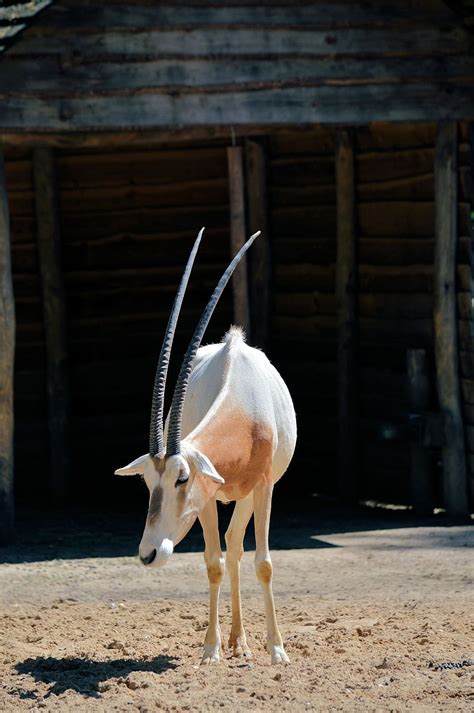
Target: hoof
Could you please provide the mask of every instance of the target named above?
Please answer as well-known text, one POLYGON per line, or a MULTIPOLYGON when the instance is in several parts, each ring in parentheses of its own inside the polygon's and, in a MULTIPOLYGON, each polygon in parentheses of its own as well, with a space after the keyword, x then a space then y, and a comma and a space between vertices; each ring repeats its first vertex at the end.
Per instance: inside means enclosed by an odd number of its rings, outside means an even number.
POLYGON ((203 653, 202 658, 200 664, 205 666, 218 664, 220 661, 220 643, 209 645, 211 644, 204 644, 203 653))
POLYGON ((215 665, 220 663, 220 657, 218 656, 203 656, 200 663, 201 666, 215 665))
POLYGON ((232 657, 239 658, 252 658, 252 654, 246 640, 245 634, 234 637, 229 638, 228 646, 232 649, 232 657))
POLYGON ((246 644, 238 644, 233 647, 232 657, 239 658, 246 658, 248 659, 252 658, 252 654, 249 648, 246 644))
POLYGON ((271 661, 272 665, 284 664, 285 665, 290 663, 290 660, 285 651, 282 645, 273 645, 269 647, 271 657, 271 661))

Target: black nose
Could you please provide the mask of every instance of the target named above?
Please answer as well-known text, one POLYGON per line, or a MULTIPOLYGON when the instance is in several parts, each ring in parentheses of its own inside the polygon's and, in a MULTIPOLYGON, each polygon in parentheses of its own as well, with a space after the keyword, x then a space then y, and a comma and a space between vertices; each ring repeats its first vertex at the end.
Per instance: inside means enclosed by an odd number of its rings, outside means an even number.
POLYGON ((157 553, 157 549, 153 549, 149 555, 143 558, 140 554, 140 559, 141 561, 144 565, 148 565, 152 563, 155 559, 157 553))

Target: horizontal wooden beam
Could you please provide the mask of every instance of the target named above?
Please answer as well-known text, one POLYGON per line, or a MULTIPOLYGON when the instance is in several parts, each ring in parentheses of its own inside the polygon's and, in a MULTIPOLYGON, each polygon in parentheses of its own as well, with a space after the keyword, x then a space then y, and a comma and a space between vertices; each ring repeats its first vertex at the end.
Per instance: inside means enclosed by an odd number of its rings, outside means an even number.
POLYGON ((54 33, 31 32, 12 48, 11 55, 15 56, 32 54, 73 56, 77 54, 87 57, 98 57, 149 58, 170 56, 174 57, 247 56, 327 56, 337 54, 368 54, 385 55, 389 53, 410 54, 417 56, 456 53, 469 53, 472 48, 472 38, 469 32, 461 27, 442 28, 430 27, 409 31, 405 28, 374 28, 370 30, 357 28, 342 28, 321 30, 284 28, 259 28, 258 24, 250 28, 241 28, 235 25, 224 29, 208 28, 191 28, 186 31, 169 29, 163 30, 137 28, 132 32, 125 31, 120 27, 108 27, 106 32, 102 31, 89 33, 77 32, 73 27, 54 33))
MULTIPOLYGON (((52 148, 72 149, 81 148, 93 149, 98 148, 121 148, 125 146, 140 149, 153 147, 157 148, 173 146, 179 147, 198 142, 205 143, 215 140, 222 140, 229 141, 231 135, 230 126, 193 126, 184 128, 152 129, 142 130, 137 128, 117 130, 67 132, 63 131, 40 131, 34 128, 26 131, 4 131, 0 125, 0 144, 6 147, 16 148, 20 147, 29 148, 48 146, 52 148)), ((293 132, 309 133, 316 128, 312 125, 300 127, 288 123, 273 127, 267 124, 255 124, 242 127, 237 126, 233 127, 236 138, 247 136, 261 136, 270 131, 274 134, 293 132)))
POLYGON ((215 5, 210 7, 185 5, 175 0, 167 0, 166 6, 125 3, 118 4, 90 3, 85 14, 83 3, 69 1, 66 7, 61 7, 57 12, 54 7, 38 22, 38 28, 48 27, 57 29, 66 28, 92 32, 104 28, 124 28, 130 30, 145 28, 167 28, 180 27, 188 29, 193 26, 203 27, 208 26, 220 27, 232 25, 253 27, 257 26, 270 27, 286 26, 317 27, 325 28, 333 24, 340 24, 344 27, 360 24, 383 25, 402 22, 410 25, 422 22, 441 23, 457 18, 440 0, 432 0, 429 11, 424 0, 412 0, 408 3, 396 4, 387 0, 382 0, 370 6, 370 12, 363 4, 323 2, 311 5, 296 0, 281 6, 263 0, 257 5, 242 4, 233 7, 215 5))
POLYGON ((0 116, 0 132, 8 134, 27 132, 69 132, 162 129, 220 126, 247 127, 261 126, 306 125, 317 123, 342 124, 368 123, 374 121, 407 121, 440 120, 446 118, 474 118, 474 103, 472 99, 472 85, 448 87, 436 84, 406 85, 326 86, 316 89, 306 87, 248 92, 240 91, 229 93, 171 95, 141 94, 134 96, 94 97, 83 99, 48 99, 17 97, 3 101, 0 116))
POLYGON ((438 81, 462 82, 464 78, 474 77, 474 56, 464 55, 418 57, 414 63, 413 57, 359 57, 333 56, 322 58, 294 58, 275 61, 264 58, 259 60, 242 58, 237 64, 233 58, 223 57, 208 59, 158 59, 129 62, 125 73, 123 61, 106 61, 100 60, 83 62, 79 60, 58 62, 57 57, 43 57, 39 63, 36 58, 6 55, 0 64, 0 97, 30 94, 67 97, 127 93, 155 90, 168 91, 222 91, 249 90, 308 85, 317 86, 339 82, 361 82, 382 84, 428 81, 436 76, 438 81))

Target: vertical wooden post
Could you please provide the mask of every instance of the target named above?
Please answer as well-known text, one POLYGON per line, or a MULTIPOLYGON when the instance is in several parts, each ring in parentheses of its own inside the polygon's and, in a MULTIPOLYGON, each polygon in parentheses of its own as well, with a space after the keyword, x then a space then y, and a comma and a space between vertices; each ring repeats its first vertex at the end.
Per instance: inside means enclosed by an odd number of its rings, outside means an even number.
POLYGON ((435 240, 433 313, 437 387, 439 404, 446 417, 446 444, 443 450, 443 484, 444 506, 451 516, 465 516, 468 512, 468 500, 464 430, 460 399, 460 368, 458 354, 455 281, 457 237, 457 129, 455 121, 438 125, 434 170, 435 176, 435 240))
MULTIPOLYGON (((228 147, 227 152, 229 183, 230 215, 231 249, 233 257, 246 241, 245 202, 245 196, 243 162, 243 148, 239 147, 228 147)), ((244 257, 235 271, 232 279, 234 310, 234 318, 237 324, 242 326, 250 338, 250 319, 247 272, 247 258, 244 257)))
POLYGON ((15 316, 11 262, 9 215, 3 155, 0 149, 0 544, 6 544, 12 541, 14 532, 14 492, 13 469, 13 433, 14 423, 13 400, 13 381, 15 338, 15 316))
POLYGON ((53 495, 60 500, 68 494, 69 458, 69 444, 68 423, 69 409, 67 359, 67 345, 65 295, 61 268, 60 249, 60 239, 57 190, 54 160, 51 150, 40 148, 33 153, 38 254, 42 293, 47 363, 48 425, 50 453, 50 482, 53 495))
POLYGON ((266 158, 263 144, 256 140, 247 139, 245 143, 248 217, 250 235, 261 229, 262 234, 255 243, 249 256, 250 270, 250 291, 252 338, 253 344, 262 348, 267 348, 270 314, 271 258, 271 252, 268 221, 266 187, 266 158))
POLYGON ((337 320, 338 428, 338 489, 340 497, 345 501, 352 502, 356 500, 358 483, 357 413, 357 399, 355 354, 356 350, 356 259, 355 204, 354 150, 352 137, 347 130, 338 131, 335 156, 337 196, 337 250, 336 283, 337 320))
MULTIPOLYGON (((410 478, 411 503, 415 512, 419 514, 432 514, 434 505, 434 497, 432 455, 428 449, 420 443, 414 441, 410 446, 411 473, 410 478)), ((429 410, 430 404, 430 391, 426 351, 422 349, 407 349, 407 369, 409 385, 410 405, 413 414, 421 415, 429 410)))
MULTIPOLYGON (((469 236, 471 240, 471 247, 474 243, 474 122, 470 121, 468 127, 469 163, 469 194, 467 199, 471 206, 469 226, 469 236)), ((467 459, 468 497, 470 501, 471 511, 474 509, 474 460, 470 452, 467 459)), ((474 312, 471 316, 470 325, 471 336, 474 342, 474 312)), ((474 275, 472 275, 471 284, 471 299, 474 299, 474 275)), ((471 449, 468 441, 467 450, 470 451, 471 449)), ((472 246, 471 248, 471 260, 473 255, 472 246)))

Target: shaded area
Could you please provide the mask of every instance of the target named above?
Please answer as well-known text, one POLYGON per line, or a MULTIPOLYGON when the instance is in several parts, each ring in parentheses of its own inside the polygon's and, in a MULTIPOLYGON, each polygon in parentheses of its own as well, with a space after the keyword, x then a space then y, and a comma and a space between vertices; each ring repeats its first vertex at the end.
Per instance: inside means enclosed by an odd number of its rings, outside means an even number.
MULTIPOLYGON (((142 508, 131 511, 114 510, 110 512, 75 509, 21 510, 17 519, 17 538, 15 544, 0 548, 0 563, 13 563, 90 558, 136 556, 145 520, 146 504, 145 499, 142 508)), ((270 547, 275 550, 326 548, 341 546, 325 540, 328 535, 355 533, 366 533, 359 537, 370 538, 369 532, 406 528, 435 527, 444 528, 454 523, 442 512, 431 517, 416 518, 411 511, 361 506, 352 510, 340 507, 335 502, 323 498, 313 497, 300 500, 282 502, 276 501, 273 509, 270 536, 270 547)), ((449 539, 449 546, 466 546, 466 541, 449 536, 441 529, 440 535, 417 539, 414 545, 408 535, 406 542, 390 544, 379 542, 378 547, 423 547, 444 546, 449 539)), ((204 550, 201 526, 197 521, 184 540, 176 548, 176 552, 199 552, 204 550)), ((233 505, 219 505, 219 516, 222 544, 224 548, 224 534, 233 512, 233 505)), ((255 549, 253 521, 246 532, 245 550, 255 549)))
MULTIPOLYGON (((15 668, 18 674, 29 674, 37 681, 52 684, 46 696, 59 695, 70 689, 88 697, 100 697, 100 682, 113 678, 125 677, 134 672, 151 672, 159 674, 171 669, 176 669, 178 666, 176 657, 164 655, 158 655, 151 659, 142 661, 125 658, 109 660, 95 660, 87 658, 71 657, 58 658, 41 656, 34 658, 29 658, 17 664, 15 668)), ((127 681, 123 682, 127 685, 127 681)))

